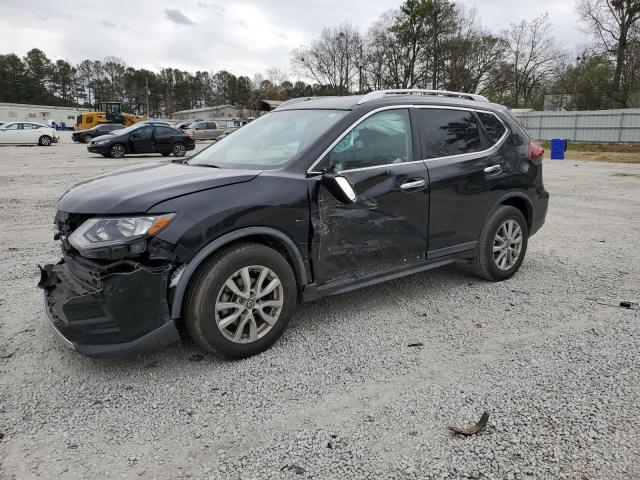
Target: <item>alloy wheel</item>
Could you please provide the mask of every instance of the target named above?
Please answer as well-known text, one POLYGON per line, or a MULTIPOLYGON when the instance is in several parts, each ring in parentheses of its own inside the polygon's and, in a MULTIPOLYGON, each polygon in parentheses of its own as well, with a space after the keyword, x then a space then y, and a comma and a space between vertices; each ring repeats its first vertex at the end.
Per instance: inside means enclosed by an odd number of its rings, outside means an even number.
POLYGON ((215 307, 215 320, 219 330, 227 339, 235 343, 252 343, 262 338, 269 333, 278 320, 283 308, 284 292, 282 283, 274 271, 266 267, 258 265, 253 265, 242 268, 229 277, 221 289, 217 297, 215 307))
POLYGON ((43 137, 42 137, 40 141, 41 145, 45 146, 49 146, 51 144, 51 140, 49 137, 45 136, 43 137))
POLYGON ((174 155, 180 157, 184 156, 186 152, 186 148, 185 146, 181 144, 178 144, 174 146, 174 155))
POLYGON ((124 152, 124 147, 122 145, 116 144, 111 147, 111 156, 115 158, 120 158, 124 157, 125 151, 124 152))
POLYGON ((494 239, 493 252, 494 260, 497 267, 501 270, 510 270, 517 262, 520 256, 523 240, 522 229, 517 221, 511 219, 504 222, 498 229, 494 239))

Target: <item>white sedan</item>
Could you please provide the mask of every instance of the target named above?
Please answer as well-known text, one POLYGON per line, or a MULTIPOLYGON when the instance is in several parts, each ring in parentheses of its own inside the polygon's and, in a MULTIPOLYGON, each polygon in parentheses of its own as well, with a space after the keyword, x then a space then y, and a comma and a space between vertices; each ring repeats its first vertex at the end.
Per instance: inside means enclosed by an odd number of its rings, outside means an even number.
POLYGON ((36 144, 44 146, 49 146, 53 142, 60 141, 55 130, 49 126, 30 122, 10 122, 0 125, 0 144, 36 144))

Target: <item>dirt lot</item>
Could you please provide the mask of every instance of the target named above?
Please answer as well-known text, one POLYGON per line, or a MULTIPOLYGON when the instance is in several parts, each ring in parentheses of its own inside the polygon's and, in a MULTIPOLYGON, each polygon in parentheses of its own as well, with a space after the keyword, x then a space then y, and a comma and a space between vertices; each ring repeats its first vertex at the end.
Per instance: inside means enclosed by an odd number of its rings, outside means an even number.
POLYGON ((546 226, 532 239, 520 273, 506 283, 492 284, 474 278, 463 268, 449 267, 304 305, 274 348, 259 356, 239 362, 223 362, 202 353, 193 345, 178 345, 131 359, 96 361, 84 358, 62 346, 43 319, 41 292, 36 289, 36 266, 57 259, 60 250, 52 238, 55 200, 75 183, 107 170, 137 162, 162 161, 161 157, 114 160, 88 155, 84 146, 64 143, 50 147, 0 147, 0 479, 59 478, 306 478, 329 479, 366 478, 524 478, 637 479, 640 460, 640 311, 597 304, 597 296, 640 301, 640 165, 569 161, 545 161, 545 181, 552 200, 546 226), (475 422, 486 409, 491 415, 486 431, 469 438, 454 436, 446 427, 475 422))

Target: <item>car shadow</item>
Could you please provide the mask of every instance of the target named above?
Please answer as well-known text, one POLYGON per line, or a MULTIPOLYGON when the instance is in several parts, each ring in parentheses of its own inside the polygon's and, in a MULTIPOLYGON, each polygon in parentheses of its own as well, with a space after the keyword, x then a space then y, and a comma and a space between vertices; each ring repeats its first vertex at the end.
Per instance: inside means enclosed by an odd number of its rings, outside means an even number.
MULTIPOLYGON (((279 355, 298 339, 314 336, 317 332, 318 322, 334 322, 338 319, 362 312, 374 312, 388 307, 390 300, 400 302, 406 305, 414 305, 413 310, 421 308, 421 301, 436 293, 469 285, 470 278, 481 286, 483 281, 471 276, 463 261, 440 268, 411 275, 349 292, 323 298, 307 304, 299 304, 295 313, 283 335, 275 344, 279 355)), ((132 357, 100 359, 81 358, 76 352, 68 351, 68 355, 77 357, 82 367, 89 370, 108 371, 113 374, 115 370, 129 372, 142 369, 163 368, 175 368, 180 365, 196 364, 225 368, 232 364, 249 361, 256 356, 241 360, 225 360, 203 350, 189 338, 183 326, 180 324, 181 342, 132 357)), ((272 353, 273 348, 257 355, 266 361, 272 353)), ((407 308, 407 314, 412 314, 411 309, 407 308)), ((296 350, 289 347, 293 353, 296 350)))

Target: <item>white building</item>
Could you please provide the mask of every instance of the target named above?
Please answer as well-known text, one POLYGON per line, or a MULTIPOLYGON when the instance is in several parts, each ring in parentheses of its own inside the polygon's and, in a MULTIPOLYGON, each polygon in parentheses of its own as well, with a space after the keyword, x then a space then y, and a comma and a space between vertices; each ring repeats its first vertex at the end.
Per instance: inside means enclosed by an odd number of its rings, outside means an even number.
POLYGON ((170 116, 175 119, 186 120, 227 120, 232 122, 235 119, 240 119, 244 112, 242 109, 230 104, 229 104, 185 110, 175 112, 170 116))
POLYGON ((88 109, 84 108, 77 109, 73 107, 66 107, 39 105, 8 103, 0 103, 0 121, 4 122, 27 121, 41 123, 46 123, 51 120, 55 121, 56 125, 60 126, 64 124, 66 128, 71 128, 75 125, 77 114, 89 111, 88 109))

